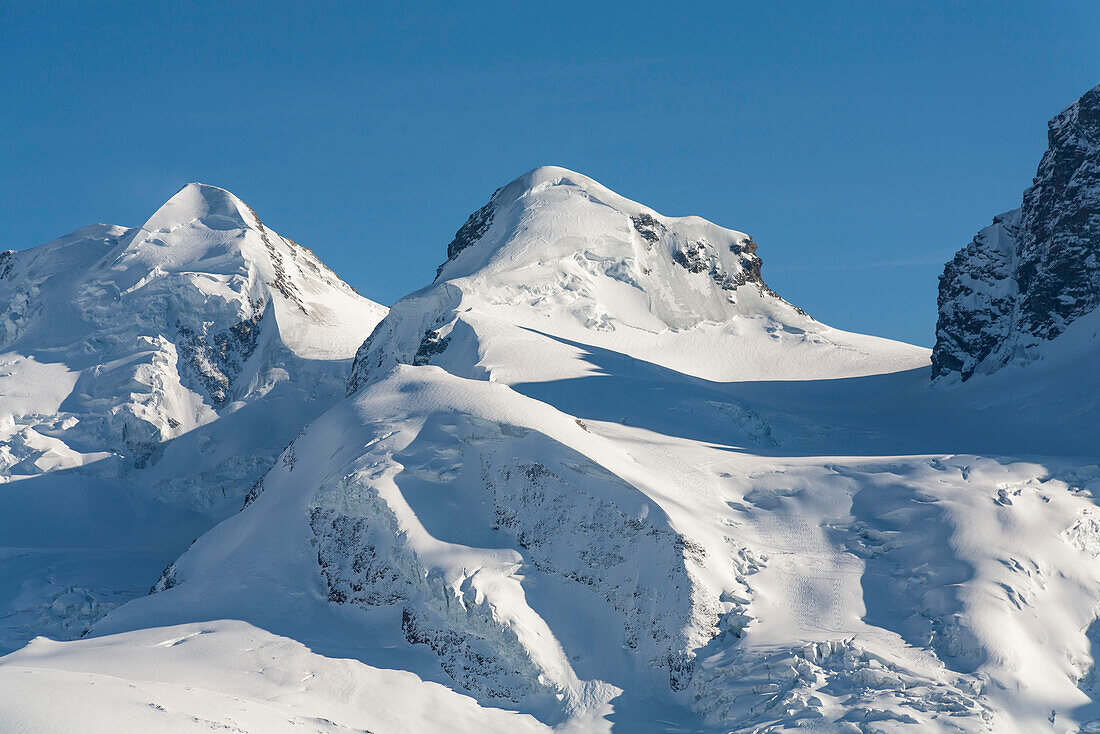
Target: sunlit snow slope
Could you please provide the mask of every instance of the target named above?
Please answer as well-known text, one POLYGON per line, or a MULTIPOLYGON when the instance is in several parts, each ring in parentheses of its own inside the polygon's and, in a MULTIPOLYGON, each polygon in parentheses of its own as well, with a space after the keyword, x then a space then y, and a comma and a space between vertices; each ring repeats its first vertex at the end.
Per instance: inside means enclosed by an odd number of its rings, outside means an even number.
POLYGON ((696 218, 668 218, 565 168, 538 168, 497 191, 459 230, 434 283, 398 302, 358 350, 343 400, 302 430, 248 497, 245 508, 204 535, 162 573, 153 593, 116 609, 92 627, 90 639, 60 644, 41 640, 0 661, 0 682, 19 695, 0 695, 0 713, 33 728, 68 719, 34 704, 60 689, 87 697, 87 684, 105 682, 88 704, 101 717, 126 716, 123 729, 275 731, 294 720, 324 731, 370 727, 370 731, 521 731, 523 727, 590 732, 1070 732, 1100 730, 1095 642, 1100 641, 1100 520, 1095 411, 1050 362, 1026 380, 1011 380, 1012 370, 958 386, 929 382, 929 350, 822 326, 767 288, 754 240, 696 218), (427 704, 456 717, 409 722, 427 704), (171 687, 181 682, 219 694, 195 697, 171 687), (381 699, 363 693, 372 684, 389 693, 381 699))
POLYGON ((249 207, 225 189, 190 183, 166 203, 140 228, 93 225, 47 245, 0 255, 0 649, 9 649, 37 633, 74 637, 107 610, 149 588, 149 575, 172 559, 196 536, 241 507, 245 495, 302 427, 342 395, 350 357, 386 309, 359 296, 305 248, 266 228, 249 207))

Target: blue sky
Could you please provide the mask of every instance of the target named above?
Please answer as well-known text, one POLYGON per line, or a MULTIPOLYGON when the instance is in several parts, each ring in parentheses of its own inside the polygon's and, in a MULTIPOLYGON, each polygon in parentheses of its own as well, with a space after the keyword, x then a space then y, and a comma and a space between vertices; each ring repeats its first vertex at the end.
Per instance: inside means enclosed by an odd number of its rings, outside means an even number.
POLYGON ((936 280, 944 262, 997 213, 1016 207, 1045 147, 1046 121, 1100 80, 1100 3, 969 2, 963 3, 476 3, 250 3, 42 2, 0 1, 0 248, 22 248, 50 240, 90 222, 138 225, 183 184, 194 179, 228 188, 246 200, 272 228, 309 246, 363 294, 387 304, 430 281, 453 233, 496 187, 540 164, 573 168, 668 215, 694 214, 755 235, 769 285, 827 324, 928 345, 934 340, 936 280))

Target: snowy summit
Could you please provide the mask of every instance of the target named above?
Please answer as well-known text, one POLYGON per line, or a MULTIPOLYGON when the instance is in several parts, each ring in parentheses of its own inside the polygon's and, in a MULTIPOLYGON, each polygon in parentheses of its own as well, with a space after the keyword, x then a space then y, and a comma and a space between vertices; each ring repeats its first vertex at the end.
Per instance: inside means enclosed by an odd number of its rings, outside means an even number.
POLYGON ((247 492, 270 467, 287 442, 342 395, 350 357, 387 309, 359 296, 305 248, 265 227, 247 205, 224 189, 193 183, 179 191, 140 228, 91 225, 49 244, 0 255, 0 475, 6 561, 0 574, 0 594, 9 601, 0 618, 0 650, 9 650, 37 634, 73 637, 116 605, 148 589, 153 575, 191 540, 240 507, 247 492))

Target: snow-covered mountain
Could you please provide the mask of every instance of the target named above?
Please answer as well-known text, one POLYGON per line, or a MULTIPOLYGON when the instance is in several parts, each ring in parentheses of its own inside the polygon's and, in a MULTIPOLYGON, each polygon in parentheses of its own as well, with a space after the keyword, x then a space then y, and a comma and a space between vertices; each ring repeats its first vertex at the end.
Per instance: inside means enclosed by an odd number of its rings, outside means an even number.
POLYGON ((350 394, 375 372, 397 364, 436 364, 459 376, 512 383, 574 377, 590 370, 579 363, 570 339, 613 350, 706 379, 813 379, 876 373, 886 364, 898 369, 919 364, 926 350, 894 342, 837 331, 817 322, 764 285, 756 243, 748 235, 719 227, 697 217, 667 217, 620 196, 581 174, 555 167, 541 167, 502 187, 458 232, 433 284, 401 300, 358 352, 349 383, 350 394))
POLYGON ((245 496, 302 426, 342 397, 350 357, 387 309, 356 294, 307 249, 265 227, 250 208, 230 192, 211 186, 189 183, 138 229, 94 224, 43 246, 0 254, 0 454, 0 506, 4 561, 0 568, 0 648, 7 648, 39 632, 74 635, 112 606, 150 585, 144 574, 178 554, 192 538, 239 508, 245 496))
POLYGON ((565 168, 538 168, 498 190, 459 230, 433 283, 397 302, 359 349, 347 380, 347 397, 302 430, 246 498, 246 507, 205 534, 164 571, 151 594, 118 607, 92 627, 90 639, 60 644, 41 640, 0 661, 0 679, 18 695, 0 696, 0 715, 32 727, 69 719, 39 703, 63 687, 90 730, 117 731, 121 715, 135 728, 188 731, 221 726, 247 731, 507 731, 696 731, 981 732, 1086 731, 1100 715, 1093 665, 1100 603, 1100 516, 1091 495, 1100 489, 1092 403, 1067 411, 1065 385, 1019 386, 995 378, 961 392, 928 383, 929 350, 827 328, 766 287, 753 239, 693 217, 666 217, 565 168))
POLYGON ((940 280, 937 340, 932 359, 934 378, 959 374, 964 381, 976 373, 990 373, 1010 364, 1027 364, 1048 355, 1072 350, 1078 359, 1086 359, 1081 349, 1096 356, 1094 340, 1100 321, 1097 311, 1100 306, 1100 86, 1096 86, 1049 122, 1049 146, 1041 161, 1033 185, 1024 192, 1022 207, 998 216, 947 264, 940 280))
MULTIPOLYGON (((161 334, 180 359, 193 333, 215 348, 202 352, 226 380, 182 369, 176 384, 209 410, 209 423, 161 443, 163 450, 134 452, 127 431, 97 449, 112 456, 68 473, 103 465, 156 491, 159 516, 140 526, 162 528, 193 510, 207 480, 188 483, 185 502, 152 479, 181 446, 180 460, 201 455, 202 432, 243 441, 234 417, 296 414, 270 397, 304 380, 294 372, 341 368, 337 395, 302 395, 295 435, 244 499, 244 508, 201 536, 156 579, 152 593, 111 610, 82 641, 38 641, 0 660, 0 718, 34 731, 63 727, 77 716, 88 731, 1056 732, 1100 731, 1100 511, 1096 384, 1090 365, 1066 350, 1025 368, 1015 364, 981 380, 928 382, 929 350, 828 328, 765 285, 761 255, 753 238, 694 217, 668 217, 563 168, 537 168, 498 190, 457 232, 434 282, 396 303, 368 336, 326 354, 305 355, 330 327, 334 340, 362 319, 338 304, 336 293, 379 317, 377 307, 290 270, 294 250, 220 190, 183 191, 190 254, 212 295, 227 283, 201 243, 231 237, 262 274, 244 280, 280 283, 266 243, 282 249, 283 283, 249 291, 241 285, 236 314, 202 331, 210 316, 177 315, 161 334), (284 375, 215 335, 274 326, 284 375)), ((979 271, 1000 269, 1007 241, 1017 242, 1023 219, 1003 218, 973 246, 979 271)), ((176 232, 155 220, 136 235, 110 230, 112 253, 161 253, 149 240, 176 232)), ((189 414, 160 401, 122 403, 121 414, 189 414)), ((121 296, 177 272, 170 265, 117 289, 121 296)), ((71 282, 101 271, 110 258, 83 260, 71 282)), ((62 477, 66 469, 9 483, 6 491, 62 477)), ((1089 322, 1053 314, 1067 325, 1059 341, 1089 322)))

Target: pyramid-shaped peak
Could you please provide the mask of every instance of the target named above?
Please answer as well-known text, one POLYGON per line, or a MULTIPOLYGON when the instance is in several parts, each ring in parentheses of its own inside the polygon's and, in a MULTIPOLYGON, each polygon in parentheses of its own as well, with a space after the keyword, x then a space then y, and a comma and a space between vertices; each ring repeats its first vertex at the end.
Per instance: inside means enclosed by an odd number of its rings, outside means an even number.
POLYGON ((231 229, 256 226, 256 218, 250 207, 229 191, 215 186, 194 182, 186 185, 167 201, 144 225, 143 229, 152 232, 168 230, 196 221, 200 221, 211 229, 231 229))

